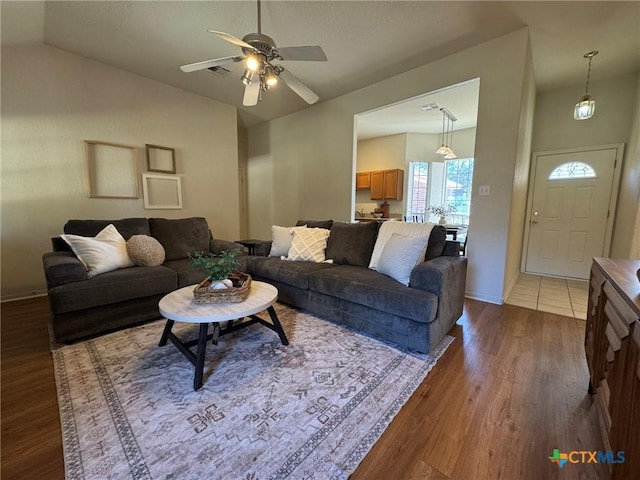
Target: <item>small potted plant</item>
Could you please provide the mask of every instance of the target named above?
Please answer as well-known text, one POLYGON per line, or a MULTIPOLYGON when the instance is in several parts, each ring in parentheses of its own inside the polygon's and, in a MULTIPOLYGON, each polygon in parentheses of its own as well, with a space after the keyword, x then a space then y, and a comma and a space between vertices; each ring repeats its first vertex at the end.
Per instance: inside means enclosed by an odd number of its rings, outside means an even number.
POLYGON ((219 254, 196 252, 193 255, 189 254, 190 265, 201 269, 206 276, 205 280, 209 280, 208 288, 211 290, 226 289, 234 286, 230 277, 239 264, 237 257, 239 249, 230 249, 223 251, 219 254))
POLYGON ((196 252, 192 255, 188 254, 191 266, 200 268, 207 277, 198 285, 194 289, 194 302, 198 304, 209 303, 241 302, 247 298, 251 284, 251 276, 235 270, 239 264, 237 257, 240 251, 239 249, 231 249, 223 251, 219 254, 196 252))
POLYGON ((439 224, 446 224, 446 216, 456 211, 456 205, 452 204, 447 205, 439 205, 431 206, 427 208, 427 212, 430 212, 439 217, 439 224))

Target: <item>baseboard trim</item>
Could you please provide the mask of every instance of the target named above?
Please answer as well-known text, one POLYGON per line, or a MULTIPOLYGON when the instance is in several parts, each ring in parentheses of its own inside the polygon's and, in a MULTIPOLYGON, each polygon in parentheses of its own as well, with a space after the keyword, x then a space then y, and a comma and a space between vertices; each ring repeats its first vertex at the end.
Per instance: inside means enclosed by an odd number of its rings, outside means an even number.
POLYGON ((465 294, 465 298, 494 304, 498 305, 502 305, 504 303, 501 298, 489 298, 466 291, 465 294))
POLYGON ((47 291, 35 291, 28 293, 22 293, 4 296, 0 299, 0 303, 6 303, 16 301, 29 299, 38 297, 47 296, 47 291))

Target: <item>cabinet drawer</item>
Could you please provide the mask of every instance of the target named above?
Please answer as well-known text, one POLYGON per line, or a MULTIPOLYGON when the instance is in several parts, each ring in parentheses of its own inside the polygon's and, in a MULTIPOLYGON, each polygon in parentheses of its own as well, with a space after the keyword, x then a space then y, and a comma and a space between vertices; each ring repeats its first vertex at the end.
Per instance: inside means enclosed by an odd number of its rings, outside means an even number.
POLYGON ((606 336, 616 352, 620 349, 620 342, 629 335, 629 327, 619 315, 610 302, 606 302, 604 312, 608 321, 605 330, 606 336))
POLYGON ((631 325, 638 320, 638 316, 622 298, 609 282, 606 282, 604 286, 604 291, 607 297, 607 303, 610 303, 615 309, 621 322, 624 322, 627 326, 631 325))

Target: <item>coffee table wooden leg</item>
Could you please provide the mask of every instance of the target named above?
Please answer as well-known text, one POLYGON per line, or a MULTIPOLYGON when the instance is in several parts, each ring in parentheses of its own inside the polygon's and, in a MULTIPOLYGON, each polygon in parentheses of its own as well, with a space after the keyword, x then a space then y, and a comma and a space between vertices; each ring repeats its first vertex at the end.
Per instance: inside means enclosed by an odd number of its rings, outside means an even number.
POLYGON ((163 346, 167 344, 167 342, 168 336, 175 322, 172 320, 167 320, 167 322, 163 331, 159 344, 159 346, 163 346))
POLYGON ((203 377, 204 363, 206 351, 206 346, 208 330, 208 323, 201 323, 200 325, 198 342, 197 347, 195 369, 194 382, 193 384, 194 390, 198 390, 202 387, 203 383, 203 377))
POLYGON ((267 309, 274 327, 274 329, 278 334, 283 345, 290 345, 284 331, 280 323, 274 308, 270 305, 267 309))
POLYGON ((212 339, 212 343, 213 345, 217 345, 219 340, 220 332, 220 324, 217 322, 212 322, 213 328, 212 339))

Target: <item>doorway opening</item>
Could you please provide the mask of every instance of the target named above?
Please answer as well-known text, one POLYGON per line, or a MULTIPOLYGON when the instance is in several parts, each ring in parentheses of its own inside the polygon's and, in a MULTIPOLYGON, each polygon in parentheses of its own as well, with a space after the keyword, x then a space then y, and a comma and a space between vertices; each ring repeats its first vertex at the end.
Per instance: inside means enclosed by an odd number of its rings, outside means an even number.
POLYGON ((408 216, 413 216, 437 223, 439 218, 426 213, 428 207, 453 203, 457 207, 446 220, 452 223, 469 225, 470 221, 471 190, 480 81, 478 78, 356 115, 354 120, 356 142, 354 149, 352 213, 355 221, 362 215, 369 217, 372 212, 380 210, 383 204, 390 218, 401 220, 408 216), (401 193, 386 197, 372 190, 362 179, 366 179, 368 173, 391 170, 400 171, 403 178, 401 193), (447 142, 455 154, 454 158, 445 159, 443 155, 436 153, 444 138, 443 121, 445 112, 456 120, 447 126, 447 142))

